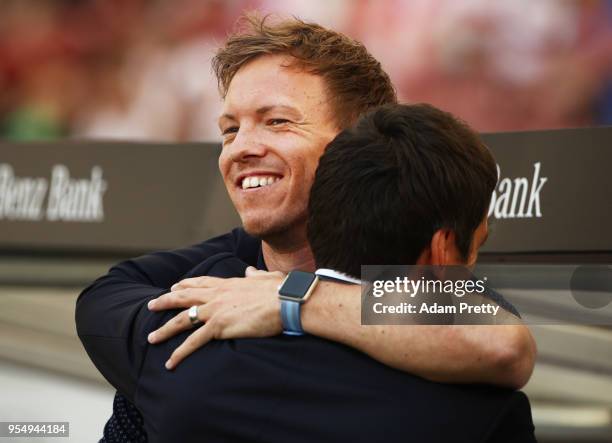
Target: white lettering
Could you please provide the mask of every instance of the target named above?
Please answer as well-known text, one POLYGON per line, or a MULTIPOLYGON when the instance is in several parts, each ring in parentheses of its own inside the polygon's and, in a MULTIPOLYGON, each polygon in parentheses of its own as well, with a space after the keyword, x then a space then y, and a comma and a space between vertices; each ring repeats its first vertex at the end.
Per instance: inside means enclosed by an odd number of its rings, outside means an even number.
POLYGON ((63 165, 55 165, 53 169, 47 209, 47 219, 51 221, 104 221, 103 196, 107 188, 107 183, 102 177, 102 169, 97 166, 92 168, 90 179, 72 179, 67 167, 63 165))
POLYGON ((533 179, 531 185, 531 190, 529 199, 528 210, 526 216, 529 217, 533 217, 532 212, 534 204, 536 211, 535 216, 538 217, 542 217, 540 206, 540 196, 539 194, 543 186, 548 179, 545 177, 539 178, 540 168, 540 162, 534 163, 534 172, 533 179))
POLYGON ((15 177, 12 167, 7 164, 0 164, 0 219, 17 220, 41 220, 43 212, 42 208, 48 185, 46 180, 42 178, 23 177, 19 178, 15 177))
POLYGON ((506 177, 501 179, 501 169, 497 164, 498 182, 497 189, 493 191, 489 208, 488 216, 493 216, 498 219, 513 218, 538 218, 542 217, 540 193, 544 185, 548 179, 547 177, 540 177, 541 165, 540 161, 533 164, 534 172, 530 184, 527 177, 518 177, 511 179, 506 177))

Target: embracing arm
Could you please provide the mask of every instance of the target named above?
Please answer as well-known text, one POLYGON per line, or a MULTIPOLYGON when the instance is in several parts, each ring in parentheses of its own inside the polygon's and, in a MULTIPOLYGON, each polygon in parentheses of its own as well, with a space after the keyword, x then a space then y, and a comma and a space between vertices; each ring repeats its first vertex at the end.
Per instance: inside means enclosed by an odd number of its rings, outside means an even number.
POLYGON ((146 308, 146 302, 168 291, 169 287, 180 279, 189 271, 211 255, 233 249, 237 238, 233 232, 191 247, 169 251, 157 252, 122 262, 111 268, 107 275, 100 277, 83 291, 77 300, 75 317, 78 334, 91 360, 110 383, 129 397, 133 392, 147 344, 146 337, 150 330, 162 324, 172 313, 153 313, 146 308))
POLYGON ((487 383, 519 389, 525 385, 530 377, 535 363, 536 345, 528 328, 521 323, 504 325, 387 325, 367 326, 361 325, 361 287, 321 282, 308 302, 303 305, 301 318, 303 327, 308 333, 342 343, 360 350, 386 365, 414 374, 433 381, 457 383, 487 383))
MULTIPOLYGON (((365 353, 384 364, 434 381, 457 383, 486 383, 515 388, 520 388, 527 382, 533 369, 536 351, 535 344, 527 327, 521 324, 511 325, 464 325, 460 326, 410 325, 361 326, 361 287, 321 281, 311 297, 302 307, 301 319, 303 328, 310 334, 348 345, 365 353)), ((283 277, 277 273, 247 270, 247 278, 222 279, 211 277, 201 277, 184 280, 173 287, 171 292, 163 295, 148 307, 157 311, 200 305, 198 316, 205 324, 193 332, 173 353, 167 364, 168 369, 173 368, 194 351, 213 339, 221 339, 274 336, 281 333, 280 306, 277 291, 283 277)), ((158 343, 192 327, 184 311, 149 336, 150 343, 158 343)))

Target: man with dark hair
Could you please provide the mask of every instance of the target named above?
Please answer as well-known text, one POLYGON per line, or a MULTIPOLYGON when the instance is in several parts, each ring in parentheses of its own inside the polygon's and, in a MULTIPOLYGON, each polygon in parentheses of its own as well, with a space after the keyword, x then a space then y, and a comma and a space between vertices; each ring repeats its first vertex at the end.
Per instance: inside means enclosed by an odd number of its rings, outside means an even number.
POLYGON ((363 117, 353 128, 343 131, 329 144, 319 163, 309 201, 308 239, 318 268, 331 268, 359 278, 362 264, 404 265, 475 264, 478 249, 487 238, 487 213, 492 192, 497 182, 496 162, 474 131, 450 114, 425 104, 384 106, 363 117), (439 256, 441 250, 447 255, 439 256))
MULTIPOLYGON (((522 325, 491 328, 468 326, 463 328, 382 326, 362 327, 359 315, 359 288, 328 282, 318 285, 309 301, 301 306, 279 302, 277 288, 282 278, 274 273, 241 277, 247 265, 269 271, 315 270, 314 261, 306 236, 307 201, 318 160, 326 145, 358 116, 380 104, 396 102, 393 88, 379 63, 358 43, 317 25, 291 20, 274 24, 250 18, 246 29, 234 36, 218 54, 214 64, 224 98, 224 111, 219 121, 224 140, 219 165, 225 184, 245 228, 186 249, 156 253, 120 263, 82 292, 77 304, 77 330, 90 356, 105 377, 122 393, 116 397, 115 416, 105 431, 107 442, 146 438, 132 431, 142 427, 131 403, 141 410, 150 440, 165 441, 181 430, 181 441, 198 438, 198 429, 206 429, 211 440, 271 440, 292 435, 286 407, 274 421, 280 427, 270 430, 266 409, 282 407, 289 391, 307 397, 312 380, 288 369, 300 361, 303 346, 317 353, 322 343, 329 352, 340 346, 323 339, 350 346, 389 366, 436 381, 492 383, 520 388, 527 380, 533 367, 535 349, 528 329, 522 325), (278 335, 282 332, 314 334, 296 339, 278 335), (287 312, 297 313, 297 322, 287 323, 287 312), (446 345, 451 339, 457 344, 450 350, 446 345), (188 331, 200 322, 206 322, 194 331, 188 331)), ((339 427, 346 433, 352 419, 339 427)))
MULTIPOLYGON (((344 130, 329 144, 320 160, 309 198, 307 235, 320 278, 355 283, 361 276, 361 265, 471 265, 476 262, 478 250, 487 239, 487 213, 491 195, 497 181, 496 165, 492 155, 473 130, 450 114, 425 104, 413 105, 385 105, 363 116, 354 127, 344 130)), ((456 387, 437 385, 409 375, 396 378, 384 367, 370 369, 367 376, 381 380, 380 385, 393 389, 394 396, 385 407, 402 411, 395 417, 410 430, 410 438, 416 441, 450 441, 535 442, 529 403, 524 394, 492 388, 456 387), (454 414, 455 421, 448 421, 447 414, 454 414)), ((378 417, 377 425, 390 430, 385 441, 401 440, 400 433, 394 434, 389 416, 378 417)), ((365 363, 355 356, 352 366, 357 374, 365 363)), ((504 299, 497 296, 496 301, 514 310, 504 299)), ((333 367, 334 359, 326 363, 333 367)))

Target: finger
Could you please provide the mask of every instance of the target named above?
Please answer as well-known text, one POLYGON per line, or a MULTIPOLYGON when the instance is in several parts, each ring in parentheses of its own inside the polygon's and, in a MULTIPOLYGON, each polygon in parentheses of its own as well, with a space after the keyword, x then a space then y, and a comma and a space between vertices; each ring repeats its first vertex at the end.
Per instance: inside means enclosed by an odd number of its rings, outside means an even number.
POLYGON ((201 305, 207 303, 214 294, 206 288, 188 288, 164 294, 155 299, 151 300, 147 305, 148 309, 152 311, 156 311, 181 308, 187 308, 196 305, 201 305))
MULTIPOLYGON (((153 344, 162 342, 178 334, 179 333, 194 328, 188 316, 188 310, 185 310, 177 315, 167 322, 161 327, 149 334, 147 338, 149 343, 153 344)), ((200 309, 198 309, 198 319, 200 316, 200 309)))
POLYGON ((172 370, 183 360, 189 355, 209 342, 212 338, 212 327, 204 325, 192 333, 172 354, 164 366, 169 370, 172 370))
POLYGON ((171 291, 173 291, 193 287, 216 287, 220 284, 223 279, 215 277, 203 276, 199 276, 201 277, 196 277, 184 279, 178 282, 171 287, 171 291))

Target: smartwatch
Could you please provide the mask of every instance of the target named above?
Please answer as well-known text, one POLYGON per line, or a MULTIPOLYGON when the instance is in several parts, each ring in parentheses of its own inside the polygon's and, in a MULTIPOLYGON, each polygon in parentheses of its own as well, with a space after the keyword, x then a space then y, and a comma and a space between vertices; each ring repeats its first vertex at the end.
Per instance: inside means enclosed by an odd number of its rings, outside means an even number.
POLYGON ((279 297, 281 304, 281 317, 283 328, 283 333, 287 335, 305 335, 300 321, 301 306, 310 296, 317 284, 318 278, 315 274, 301 271, 291 271, 279 287, 279 297))

